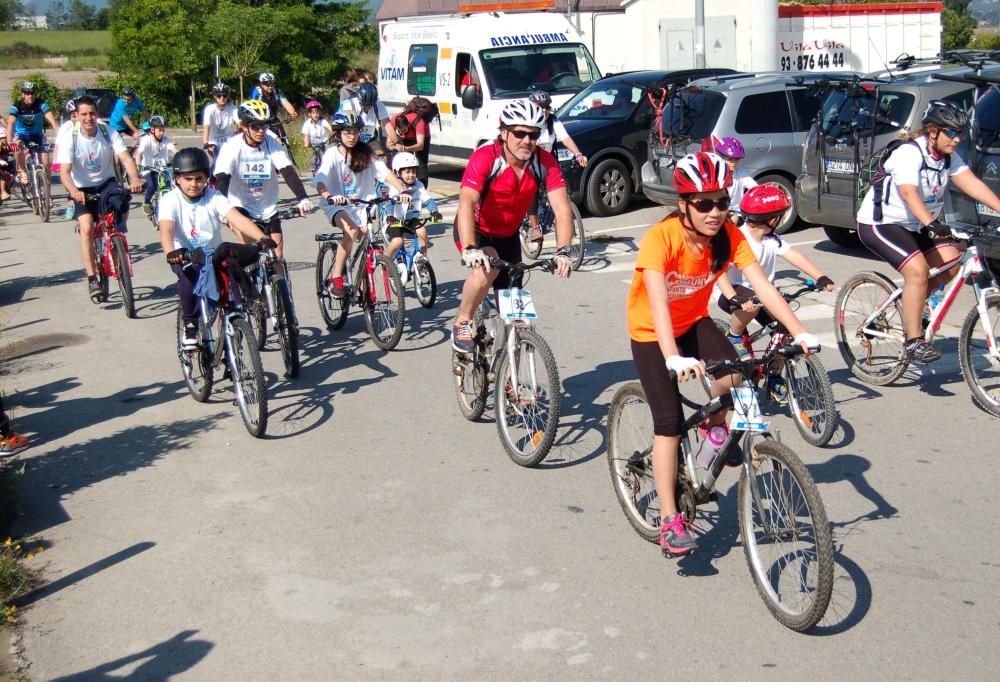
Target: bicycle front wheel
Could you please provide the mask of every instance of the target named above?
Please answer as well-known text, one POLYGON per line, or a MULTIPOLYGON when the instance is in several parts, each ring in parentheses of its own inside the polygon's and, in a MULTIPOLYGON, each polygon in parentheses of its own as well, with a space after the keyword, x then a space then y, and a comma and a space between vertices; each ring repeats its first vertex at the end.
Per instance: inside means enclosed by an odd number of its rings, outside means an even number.
POLYGON ((337 247, 337 243, 325 242, 320 245, 317 257, 315 272, 315 282, 320 312, 328 329, 334 330, 339 329, 344 325, 349 310, 350 302, 348 297, 341 299, 333 297, 330 292, 330 287, 337 247))
POLYGON ((413 270, 413 282, 416 296, 422 307, 429 308, 433 306, 436 300, 437 290, 436 276, 434 270, 429 261, 425 260, 419 260, 414 263, 413 270))
POLYGON ((35 176, 34 181, 37 191, 39 214, 44 222, 49 222, 51 209, 50 204, 50 191, 46 176, 46 170, 42 167, 35 168, 35 176))
POLYGON ((839 350, 851 372, 862 381, 875 385, 888 385, 902 375, 908 364, 903 346, 906 336, 901 317, 901 301, 898 299, 884 309, 878 316, 872 317, 875 312, 897 288, 888 277, 876 272, 862 272, 850 278, 842 287, 836 299, 834 325, 839 350))
POLYGON ((819 358, 813 355, 788 358, 785 363, 785 372, 789 395, 789 408, 793 419, 802 437, 810 444, 816 446, 823 446, 827 444, 835 432, 839 419, 839 415, 828 374, 819 358))
POLYGON ((231 323, 233 334, 229 341, 229 360, 236 400, 247 431, 253 436, 259 438, 265 434, 267 423, 267 400, 263 370, 259 352, 254 339, 254 333, 249 323, 242 319, 233 319, 231 323))
POLYGON ((607 427, 607 454, 610 474, 617 499, 629 523, 643 539, 655 543, 659 541, 660 505, 653 477, 652 464, 652 446, 654 434, 651 412, 641 385, 637 382, 630 382, 620 388, 612 398, 607 427))
MULTIPOLYGON (((211 392, 214 380, 209 348, 203 347, 196 351, 188 351, 183 348, 184 333, 184 323, 181 310, 178 310, 176 318, 177 336, 177 351, 183 375, 188 389, 194 399, 199 402, 206 402, 211 392)), ((203 343, 204 337, 204 323, 199 319, 199 338, 203 343)))
POLYGON ((573 216, 573 232, 570 245, 571 251, 572 268, 575 272, 583 263, 585 256, 586 236, 582 219, 580 212, 576 205, 571 202, 571 208, 573 216))
POLYGON ((402 285, 396 265, 383 254, 374 255, 373 268, 363 296, 365 321, 370 335, 376 346, 383 350, 393 350, 401 338, 404 320, 405 302, 402 285))
POLYGON ((133 288, 129 265, 127 246, 120 235, 115 234, 110 237, 112 253, 118 288, 122 301, 123 308, 127 318, 132 319, 136 318, 136 312, 133 288))
POLYGON ((797 455, 784 444, 768 439, 754 442, 748 463, 743 466, 739 482, 737 503, 740 528, 746 560, 759 593, 774 617, 786 627, 801 632, 813 627, 825 614, 832 592, 834 557, 831 531, 820 495, 810 474, 797 455))
POLYGON ((516 386, 513 382, 509 361, 510 355, 505 352, 498 366, 494 393, 495 415, 500 439, 507 453, 516 464, 526 467, 535 466, 545 458, 551 448, 558 426, 560 413, 561 393, 557 366, 552 352, 543 338, 534 331, 523 329, 516 334, 513 355, 516 366, 516 386))
POLYGON ((988 412, 994 416, 1000 417, 1000 359, 990 354, 991 349, 997 349, 1000 341, 1000 294, 992 293, 986 297, 987 319, 983 320, 978 307, 974 307, 966 317, 961 332, 959 342, 959 358, 962 373, 972 393, 974 400, 988 412))
MULTIPOLYGON (((531 260, 537 259, 541 252, 543 245, 543 240, 535 241, 532 240, 531 230, 529 221, 526 218, 522 223, 519 229, 519 235, 522 251, 525 257, 531 260)), ((541 229, 541 224, 538 228, 541 229)))
POLYGON ((30 206, 34 214, 39 215, 41 210, 40 191, 38 184, 39 175, 36 169, 30 171, 29 180, 29 185, 28 190, 30 194, 30 206))
POLYGON ((275 277, 272 281, 271 285, 276 305, 275 310, 278 326, 278 337, 285 369, 285 377, 294 378, 298 376, 300 371, 299 344, 299 332, 292 313, 292 302, 290 290, 287 281, 280 277, 275 277))

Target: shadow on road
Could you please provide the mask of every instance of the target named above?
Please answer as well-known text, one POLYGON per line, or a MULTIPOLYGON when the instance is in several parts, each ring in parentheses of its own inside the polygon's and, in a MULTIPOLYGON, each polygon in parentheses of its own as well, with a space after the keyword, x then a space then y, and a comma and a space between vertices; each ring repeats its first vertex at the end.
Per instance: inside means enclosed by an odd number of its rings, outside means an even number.
POLYGON ((84 671, 66 676, 55 678, 54 682, 73 682, 132 679, 139 680, 165 680, 189 670, 201 661, 215 645, 207 640, 190 639, 199 631, 195 630, 185 630, 171 638, 137 653, 128 655, 84 671), (143 662, 129 672, 121 670, 141 661, 143 662))

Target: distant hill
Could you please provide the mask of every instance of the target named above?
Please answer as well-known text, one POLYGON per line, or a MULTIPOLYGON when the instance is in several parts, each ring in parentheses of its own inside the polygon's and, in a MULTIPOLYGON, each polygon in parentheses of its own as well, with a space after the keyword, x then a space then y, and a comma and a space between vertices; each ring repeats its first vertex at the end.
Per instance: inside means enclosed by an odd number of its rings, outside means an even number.
MULTIPOLYGON (((29 0, 23 4, 30 10, 34 6, 34 11, 29 11, 29 14, 38 15, 43 15, 47 11, 52 0, 29 0)), ((381 5, 384 0, 367 0, 367 3, 372 10, 372 16, 381 5)), ((90 4, 96 7, 100 8, 108 6, 107 0, 85 0, 90 4)))

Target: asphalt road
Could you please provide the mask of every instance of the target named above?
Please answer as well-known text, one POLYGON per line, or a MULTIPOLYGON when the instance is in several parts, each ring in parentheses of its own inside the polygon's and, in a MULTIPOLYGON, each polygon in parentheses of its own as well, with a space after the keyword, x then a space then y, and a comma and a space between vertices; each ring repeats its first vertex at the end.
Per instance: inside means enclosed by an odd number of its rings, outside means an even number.
MULTIPOLYGON (((772 417, 784 440, 803 457, 820 488, 834 531, 837 555, 834 602, 821 626, 810 636, 787 631, 768 614, 748 574, 736 523, 734 475, 721 481, 717 525, 703 537, 701 551, 680 561, 667 560, 632 531, 617 504, 606 465, 605 422, 611 394, 634 375, 625 328, 624 298, 642 231, 667 211, 639 201, 618 219, 585 219, 592 240, 583 269, 566 282, 540 274, 529 282, 540 311, 538 328, 554 349, 564 390, 562 420, 553 452, 537 470, 520 469, 505 456, 489 413, 481 424, 464 421, 453 397, 448 336, 463 273, 444 226, 436 226, 431 253, 442 291, 435 309, 423 310, 409 297, 404 338, 394 353, 374 348, 356 311, 338 333, 324 329, 313 296, 314 233, 326 229, 319 215, 287 223, 286 235, 303 340, 302 376, 285 381, 274 344, 263 353, 272 412, 267 438, 255 441, 244 429, 223 381, 206 405, 188 397, 175 356, 175 279, 163 260, 156 233, 136 210, 130 232, 140 319, 127 321, 115 297, 102 307, 89 303, 71 222, 42 223, 13 203, 0 210, 3 389, 18 429, 30 434, 17 534, 38 537, 48 550, 33 560, 47 584, 26 598, 21 613, 22 646, 32 679, 188 678, 193 679, 506 679, 685 677, 853 679, 994 679, 998 665, 1000 529, 992 514, 998 422, 974 406, 958 369, 954 325, 939 342, 945 357, 928 372, 911 372, 890 388, 866 386, 851 378, 832 343, 832 294, 811 294, 799 314, 828 346, 822 353, 842 412, 843 426, 827 449, 806 446, 785 416, 772 417)), ((861 269, 889 270, 865 254, 835 248, 816 227, 793 232, 788 238, 838 282, 861 269)), ((452 193, 457 174, 435 175, 430 189, 452 193)), ((972 300, 965 293, 950 321, 959 324, 972 300)), ((453 216, 454 201, 443 200, 444 215, 453 216)))

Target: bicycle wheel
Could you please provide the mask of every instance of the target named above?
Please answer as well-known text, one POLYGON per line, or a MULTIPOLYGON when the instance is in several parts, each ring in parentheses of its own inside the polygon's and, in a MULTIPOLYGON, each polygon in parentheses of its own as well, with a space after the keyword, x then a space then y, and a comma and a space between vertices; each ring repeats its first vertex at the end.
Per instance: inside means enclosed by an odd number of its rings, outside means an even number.
POLYGON ((96 256, 96 261, 95 274, 102 291, 102 301, 107 301, 109 294, 109 287, 108 264, 104 261, 103 240, 99 237, 95 237, 92 241, 92 247, 96 256))
POLYGON ((114 234, 110 237, 112 254, 119 292, 121 296, 123 308, 127 318, 132 319, 136 317, 135 301, 128 259, 127 246, 120 235, 114 234))
POLYGON ((978 307, 974 307, 969 313, 964 321, 959 340, 959 358, 962 373, 972 393, 974 400, 990 414, 1000 417, 1000 360, 990 355, 991 346, 995 349, 1000 338, 1000 294, 992 293, 986 297, 987 320, 985 325, 993 339, 988 339, 978 307))
POLYGON ((543 245, 543 241, 531 241, 531 234, 530 223, 526 217, 519 228, 519 236, 522 251, 526 258, 533 260, 537 259, 541 252, 543 245))
POLYGON ((617 499, 629 523, 643 539, 655 543, 659 541, 660 507, 653 477, 651 456, 653 437, 652 416, 641 383, 631 382, 621 387, 612 398, 607 427, 607 453, 609 468, 617 499))
POLYGON ((44 222, 49 222, 51 209, 50 204, 50 192, 46 177, 45 171, 43 167, 36 167, 34 182, 37 188, 38 204, 39 209, 38 213, 44 222))
POLYGON ((580 212, 576 205, 571 202, 571 208, 573 216, 573 225, 574 227, 570 245, 571 251, 572 268, 575 272, 583 263, 585 256, 586 236, 582 219, 580 212))
POLYGON ((265 434, 268 416, 265 383, 261 360, 254 338, 254 333, 249 323, 243 319, 235 318, 231 323, 233 333, 229 346, 230 355, 229 360, 236 400, 247 431, 253 436, 259 438, 265 434))
POLYGON ((29 177, 29 183, 28 190, 30 194, 30 206, 34 214, 39 215, 41 210, 40 193, 38 185, 39 173, 38 175, 37 169, 31 169, 29 177))
MULTIPOLYGON (((177 351, 186 385, 193 398, 199 402, 206 402, 211 392, 214 380, 210 349, 203 347, 197 351, 189 352, 183 348, 184 330, 184 323, 182 317, 182 312, 178 309, 176 322, 177 332, 177 351)), ((199 339, 204 340, 204 323, 199 319, 199 339)))
POLYGON ((823 446, 827 444, 835 432, 839 419, 839 415, 828 374, 819 358, 813 355, 788 358, 785 362, 785 373, 789 396, 788 406, 795 424, 803 438, 813 446, 823 446))
POLYGON ((904 373, 908 364, 903 347, 905 335, 901 317, 901 302, 897 299, 863 329, 863 324, 896 289, 890 278, 876 272, 862 272, 850 278, 842 287, 835 302, 834 325, 839 350, 851 372, 862 381, 875 385, 888 385, 904 373))
POLYGON ((337 247, 335 243, 323 242, 320 246, 316 261, 315 276, 316 289, 320 311, 327 327, 332 330, 340 329, 345 323, 349 309, 350 303, 349 297, 341 299, 334 298, 329 291, 330 278, 333 271, 334 261, 337 247))
POLYGON ((799 458, 787 445, 768 439, 761 439, 753 444, 749 465, 742 466, 737 501, 740 528, 746 561, 759 593, 774 617, 785 626, 797 631, 807 631, 822 618, 828 606, 832 590, 834 557, 831 531, 820 495, 810 474, 799 458))
POLYGON ((405 302, 402 285, 396 265, 383 254, 376 254, 374 258, 373 271, 363 293, 364 314, 367 328, 375 345, 382 350, 391 350, 396 347, 401 337, 404 322, 405 302), (374 290, 367 290, 370 285, 374 290))
MULTIPOLYGON (((261 287, 256 298, 246 302, 247 318, 254 332, 254 338, 259 351, 265 350, 268 333, 268 307, 265 290, 261 287)), ((256 283, 256 274, 252 275, 256 283)))
POLYGON ((436 300, 437 290, 436 275, 429 261, 425 260, 419 260, 414 263, 413 268, 413 274, 412 278, 416 296, 422 307, 429 308, 433 306, 436 300))
POLYGON ((271 285, 275 301, 275 314, 278 326, 278 337, 285 369, 285 377, 294 378, 298 376, 300 371, 299 344, 298 346, 299 333, 292 312, 292 302, 290 290, 285 279, 281 277, 275 277, 272 281, 271 285))
POLYGON ((517 386, 512 385, 508 353, 503 354, 497 370, 494 396, 495 414, 500 439, 507 453, 516 464, 526 467, 534 466, 543 460, 549 451, 557 431, 560 413, 561 390, 556 362, 551 350, 543 338, 532 330, 521 329, 515 337, 514 359, 517 364, 517 386))

